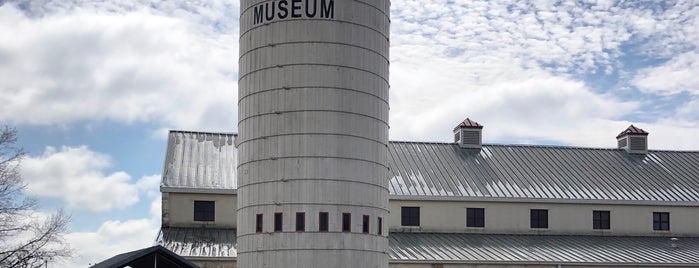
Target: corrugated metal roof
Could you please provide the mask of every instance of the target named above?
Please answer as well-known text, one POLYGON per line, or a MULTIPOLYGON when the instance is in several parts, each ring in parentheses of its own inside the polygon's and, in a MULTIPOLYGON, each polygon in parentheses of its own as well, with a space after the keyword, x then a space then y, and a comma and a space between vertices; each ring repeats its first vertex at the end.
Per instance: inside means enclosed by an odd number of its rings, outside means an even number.
MULTIPOLYGON (((482 149, 463 149, 454 143, 390 142, 389 147, 391 172, 389 186, 391 198, 416 199, 433 199, 538 201, 605 202, 693 205, 699 205, 699 151, 659 151, 651 150, 645 155, 631 155, 620 149, 607 149, 554 146, 508 145, 483 145, 482 149)), ((170 131, 161 186, 165 191, 235 192, 237 188, 235 134, 170 131)))
POLYGON ((181 256, 186 257, 206 257, 229 258, 233 258, 237 257, 236 229, 204 228, 180 228, 170 227, 161 229, 156 240, 156 244, 160 245, 181 256))
MULTIPOLYGON (((592 264, 622 264, 667 265, 688 264, 699 265, 699 238, 682 237, 676 242, 677 248, 672 248, 670 239, 665 237, 580 236, 542 235, 469 234, 439 233, 408 233, 394 232, 389 234, 389 257, 391 263, 412 262, 424 262, 491 263, 496 262, 525 264, 529 263, 592 264)), ((205 257, 237 257, 235 229, 194 228, 162 228, 156 243, 163 246, 181 256, 190 258, 205 257)))
POLYGON ((699 265, 699 238, 679 238, 676 249, 672 247, 670 239, 663 237, 626 237, 604 236, 567 236, 521 235, 465 234, 408 233, 389 233, 389 261, 395 263, 406 262, 427 262, 436 263, 443 262, 488 263, 497 262, 517 264, 549 263, 554 264, 594 264, 629 265, 633 264, 654 265, 699 265))
POLYGON ((605 149, 552 146, 508 145, 484 145, 482 149, 462 149, 454 143, 391 142, 389 146, 391 172, 389 186, 391 198, 432 198, 436 197, 480 199, 547 200, 585 200, 611 202, 618 201, 634 203, 653 202, 699 205, 699 152, 663 151, 648 151, 648 155, 631 155, 620 149, 605 149))
POLYGON ((216 190, 231 191, 237 188, 236 169, 236 155, 235 140, 236 134, 230 133, 210 133, 200 132, 170 131, 169 135, 161 184, 166 191, 186 190, 216 190))

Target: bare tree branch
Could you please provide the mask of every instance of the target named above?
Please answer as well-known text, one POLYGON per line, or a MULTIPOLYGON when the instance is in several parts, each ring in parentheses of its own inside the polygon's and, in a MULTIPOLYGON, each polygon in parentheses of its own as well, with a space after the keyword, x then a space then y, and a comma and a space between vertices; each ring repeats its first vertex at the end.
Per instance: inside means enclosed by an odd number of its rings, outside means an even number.
POLYGON ((12 268, 17 267, 39 267, 62 258, 69 257, 72 253, 68 245, 63 239, 70 217, 61 210, 50 216, 41 217, 35 210, 37 206, 36 200, 25 196, 24 191, 26 186, 19 172, 20 162, 26 153, 20 148, 16 147, 17 133, 15 129, 5 126, 0 134, 0 267, 12 268))

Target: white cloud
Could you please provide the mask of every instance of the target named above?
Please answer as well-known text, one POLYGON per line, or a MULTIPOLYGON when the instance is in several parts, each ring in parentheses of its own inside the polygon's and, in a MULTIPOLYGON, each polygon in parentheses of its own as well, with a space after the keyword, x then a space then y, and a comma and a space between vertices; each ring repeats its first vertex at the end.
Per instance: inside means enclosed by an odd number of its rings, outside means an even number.
POLYGON ((74 251, 74 257, 51 264, 52 267, 87 267, 105 260, 119 254, 153 246, 160 227, 161 219, 161 195, 157 187, 160 181, 160 175, 152 175, 143 177, 133 185, 136 189, 150 198, 150 207, 147 214, 135 213, 134 219, 126 220, 109 220, 104 222, 94 231, 70 232, 64 237, 74 251))
MULTIPOLYGON (((655 4, 615 3, 605 1, 552 3, 547 1, 512 2, 508 1, 477 1, 457 2, 404 0, 392 2, 391 69, 391 138, 402 140, 426 140, 451 141, 451 128, 467 116, 485 125, 484 136, 487 142, 524 143, 560 143, 573 145, 615 147, 615 135, 632 123, 654 129, 662 125, 669 130, 695 133, 697 124, 690 124, 694 109, 691 102, 684 103, 676 112, 677 117, 667 121, 668 99, 652 99, 653 95, 629 96, 635 85, 645 94, 691 92, 696 90, 693 73, 698 73, 695 62, 696 49, 680 54, 696 44, 698 5, 681 1, 664 9, 655 4), (627 53, 651 58, 676 55, 666 66, 645 69, 635 76, 636 63, 622 62, 627 53), (592 76, 618 76, 618 84, 602 90, 592 76), (662 109, 662 114, 648 114, 662 109), (646 121, 637 122, 640 114, 646 121)), ((652 147, 660 149, 677 148, 694 150, 699 147, 699 141, 671 137, 672 131, 660 130, 651 143, 652 147)))
POLYGON ((56 263, 56 266, 67 267, 86 267, 92 264, 98 263, 119 254, 148 247, 153 246, 159 227, 159 223, 149 219, 134 219, 136 220, 116 221, 105 221, 96 231, 90 232, 74 232, 66 235, 66 239, 75 250, 76 255, 73 259, 67 260, 62 263, 56 263))
POLYGON ((661 65, 644 69, 637 73, 633 81, 639 90, 647 93, 662 94, 675 94, 685 92, 695 95, 699 95, 699 65, 699 53, 693 51, 677 55, 668 61, 661 65))
POLYGON ((159 193, 152 197, 150 208, 149 215, 146 217, 123 221, 115 220, 104 221, 96 231, 71 232, 65 236, 66 240, 75 251, 75 256, 72 258, 59 263, 54 263, 54 267, 86 267, 100 262, 119 254, 153 246, 160 228, 161 210, 161 197, 159 193))
POLYGON ((392 88, 399 88, 391 92, 391 138, 401 140, 426 140, 449 141, 452 136, 451 129, 467 116, 485 125, 484 138, 488 141, 508 140, 512 142, 525 142, 534 140, 557 141, 568 144, 592 146, 614 146, 614 135, 629 126, 626 121, 620 124, 617 120, 637 109, 638 103, 625 101, 607 95, 592 92, 583 82, 561 75, 556 75, 544 70, 533 68, 522 68, 518 63, 485 56, 469 64, 427 56, 404 61, 393 66, 392 88), (419 72, 420 76, 412 75, 419 72))
MULTIPOLYGON (((4 73, 0 85, 0 120, 18 124, 52 125, 105 120, 127 123, 138 122, 153 122, 162 126, 181 128, 230 130, 236 117, 237 69, 237 36, 235 32, 214 32, 213 25, 201 26, 207 19, 209 9, 193 10, 187 13, 173 7, 170 15, 147 8, 145 4, 133 2, 131 6, 115 6, 112 11, 109 4, 95 8, 89 6, 72 8, 70 13, 62 12, 45 13, 40 17, 31 17, 11 4, 0 5, 0 38, 13 41, 0 43, 0 73, 4 73), (196 21, 192 14, 196 14, 203 22, 196 21)), ((54 9, 68 8, 52 2, 54 9)))
POLYGON ((41 156, 26 158, 22 164, 22 175, 28 185, 27 189, 30 193, 38 196, 62 199, 70 209, 94 211, 107 211, 117 208, 126 208, 139 201, 139 192, 145 192, 151 197, 155 195, 159 181, 159 175, 147 176, 133 183, 130 175, 122 171, 106 172, 112 165, 112 161, 108 155, 92 151, 87 146, 73 147, 64 146, 59 150, 53 147, 47 147, 41 156))

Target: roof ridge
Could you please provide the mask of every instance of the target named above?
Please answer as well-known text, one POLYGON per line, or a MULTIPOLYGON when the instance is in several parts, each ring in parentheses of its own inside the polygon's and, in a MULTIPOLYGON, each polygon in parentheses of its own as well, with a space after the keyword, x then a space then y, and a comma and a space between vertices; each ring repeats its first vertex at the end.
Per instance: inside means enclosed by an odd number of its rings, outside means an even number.
MULTIPOLYGON (((623 151, 624 149, 617 148, 611 147, 595 147, 587 146, 565 145, 539 144, 520 144, 512 143, 514 144, 496 143, 483 143, 483 147, 493 146, 500 147, 517 147, 540 148, 550 148, 573 149, 598 150, 617 151, 623 151)), ((431 144, 454 145, 458 145, 457 143, 451 142, 423 141, 400 141, 390 140, 389 143, 402 143, 425 144, 431 144)), ((699 150, 683 150, 661 149, 649 149, 648 152, 667 152, 690 153, 699 153, 699 150)))
POLYGON ((208 134, 227 135, 238 135, 238 133, 236 132, 223 132, 205 131, 201 131, 183 130, 179 130, 171 129, 170 128, 169 133, 189 133, 204 134, 208 134))

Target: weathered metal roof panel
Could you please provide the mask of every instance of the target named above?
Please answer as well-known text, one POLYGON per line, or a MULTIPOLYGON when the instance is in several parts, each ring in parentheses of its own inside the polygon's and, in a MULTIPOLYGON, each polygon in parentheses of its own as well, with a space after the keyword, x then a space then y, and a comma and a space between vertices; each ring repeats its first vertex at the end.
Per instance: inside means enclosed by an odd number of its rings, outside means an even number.
POLYGON ((161 228, 155 243, 160 245, 181 256, 186 257, 205 257, 228 258, 236 258, 237 254, 236 229, 204 228, 179 228, 169 227, 171 228, 161 228))
POLYGON ((482 149, 462 149, 454 143, 392 142, 389 146, 391 171, 389 187, 391 196, 414 197, 451 197, 548 200, 575 200, 666 202, 699 204, 699 152, 663 151, 649 151, 647 155, 631 155, 620 149, 607 149, 554 146, 507 145, 483 145, 482 149))
POLYGON ((200 132, 170 131, 168 141, 162 178, 161 187, 189 189, 237 189, 236 168, 236 155, 235 140, 236 134, 228 133, 210 133, 200 132))
POLYGON ((389 257, 391 263, 412 262, 424 262, 487 263, 498 262, 522 264, 544 263, 559 264, 599 264, 622 265, 638 264, 651 265, 699 265, 699 238, 680 238, 676 243, 677 247, 672 247, 670 239, 663 237, 628 237, 606 236, 557 236, 535 235, 473 234, 421 233, 390 233, 389 238, 389 257))

